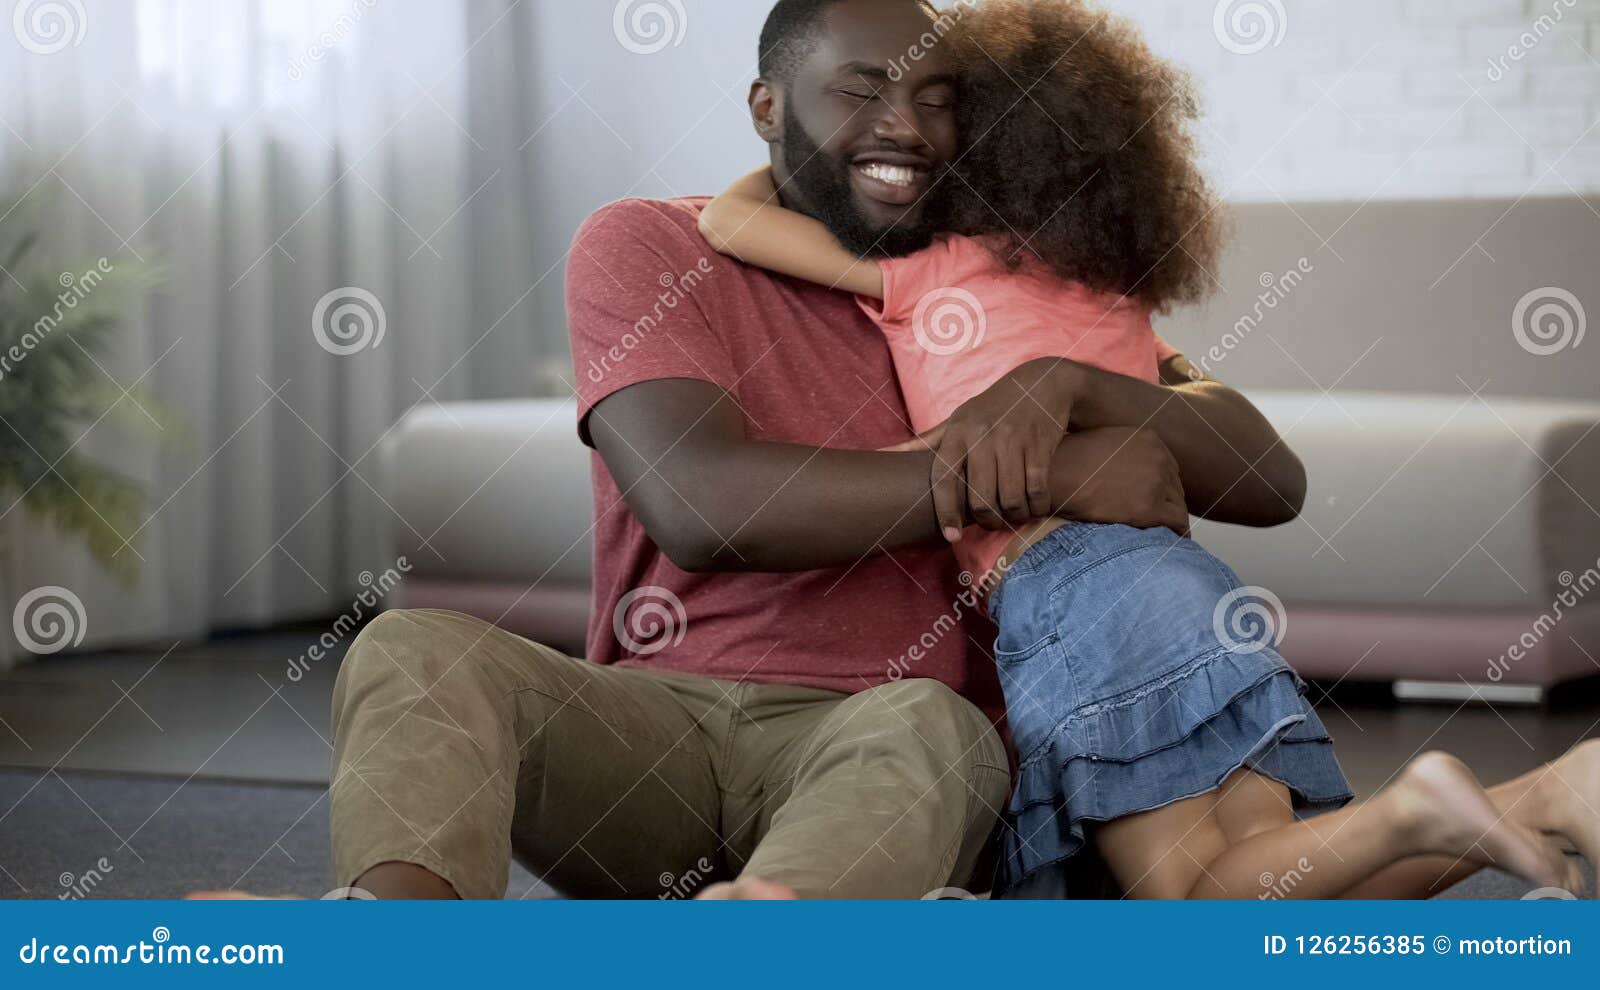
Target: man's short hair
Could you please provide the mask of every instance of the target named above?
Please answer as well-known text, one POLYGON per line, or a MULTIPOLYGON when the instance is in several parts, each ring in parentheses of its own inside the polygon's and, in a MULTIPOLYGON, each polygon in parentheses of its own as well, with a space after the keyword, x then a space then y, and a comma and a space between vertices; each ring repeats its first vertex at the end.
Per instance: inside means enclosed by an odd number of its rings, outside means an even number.
MULTIPOLYGON (((774 82, 787 83, 808 57, 816 50, 824 18, 829 10, 844 0, 779 0, 771 10, 761 32, 758 71, 761 77, 774 82)), ((932 12, 933 4, 928 0, 915 0, 932 12)))

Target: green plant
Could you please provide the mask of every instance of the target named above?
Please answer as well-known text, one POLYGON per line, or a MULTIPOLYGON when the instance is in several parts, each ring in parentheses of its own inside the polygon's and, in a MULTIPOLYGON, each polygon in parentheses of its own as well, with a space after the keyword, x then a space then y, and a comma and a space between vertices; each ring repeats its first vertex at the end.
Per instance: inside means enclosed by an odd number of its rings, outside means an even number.
POLYGON ((136 480, 93 458, 79 441, 105 421, 136 434, 176 436, 178 421, 143 389, 125 390, 104 370, 130 306, 160 279, 155 269, 130 258, 105 259, 64 270, 47 262, 39 232, 26 218, 15 216, 0 228, 0 388, 0 510, 17 504, 61 533, 82 540, 93 557, 126 585, 136 580, 138 557, 123 543, 146 522, 146 493, 136 480))

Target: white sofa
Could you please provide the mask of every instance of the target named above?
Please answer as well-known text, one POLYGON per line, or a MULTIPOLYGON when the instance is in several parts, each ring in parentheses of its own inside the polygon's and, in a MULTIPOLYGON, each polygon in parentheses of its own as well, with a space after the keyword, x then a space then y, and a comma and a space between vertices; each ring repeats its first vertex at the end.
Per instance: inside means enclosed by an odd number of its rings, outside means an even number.
MULTIPOLYGON (((1573 595, 1600 567, 1600 460, 1600 405, 1499 401, 1491 408, 1457 399, 1350 394, 1333 401, 1317 394, 1288 392, 1252 396, 1308 463, 1312 489, 1301 522, 1264 532, 1200 522, 1195 537, 1233 566, 1246 582, 1273 590, 1287 605, 1284 651, 1306 676, 1335 680, 1398 680, 1551 685, 1600 671, 1600 588, 1547 631, 1541 621, 1564 589, 1573 595), (1527 634, 1539 636, 1524 656, 1490 668, 1527 634), (1583 470, 1548 470, 1557 461, 1583 470)), ((464 610, 572 652, 581 652, 589 608, 588 579, 591 562, 590 455, 576 439, 572 401, 459 403, 414 411, 392 435, 383 452, 388 500, 410 525, 393 527, 394 550, 413 566, 402 597, 403 604, 464 610)))

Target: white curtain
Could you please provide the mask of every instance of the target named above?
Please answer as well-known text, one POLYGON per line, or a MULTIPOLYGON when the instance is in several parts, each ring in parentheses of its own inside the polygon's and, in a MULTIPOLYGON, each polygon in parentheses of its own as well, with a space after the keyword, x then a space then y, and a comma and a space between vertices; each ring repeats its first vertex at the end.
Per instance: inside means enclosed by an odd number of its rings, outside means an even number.
POLYGON ((560 272, 541 278, 558 261, 534 243, 525 139, 538 125, 539 94, 527 81, 531 5, 492 0, 0 0, 0 211, 10 223, 40 205, 41 234, 63 266, 139 255, 166 270, 166 286, 134 310, 107 370, 125 383, 141 380, 186 421, 186 447, 159 455, 97 426, 81 446, 145 483, 152 498, 136 542, 144 578, 131 593, 105 577, 84 553, 2 503, 0 525, 20 538, 4 620, 20 592, 47 584, 69 589, 84 603, 85 645, 180 637, 331 614, 347 605, 363 573, 387 569, 381 534, 398 520, 382 497, 375 443, 413 404, 549 392, 565 354, 564 330, 534 317, 560 297, 560 272))

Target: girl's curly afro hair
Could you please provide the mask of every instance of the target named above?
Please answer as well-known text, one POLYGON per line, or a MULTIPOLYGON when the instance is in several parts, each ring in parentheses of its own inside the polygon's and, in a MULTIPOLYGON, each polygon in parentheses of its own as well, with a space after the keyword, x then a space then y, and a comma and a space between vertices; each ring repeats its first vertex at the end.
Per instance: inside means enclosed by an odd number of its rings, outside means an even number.
POLYGON ((961 17, 949 38, 962 70, 963 86, 957 114, 964 150, 944 182, 942 228, 974 236, 1000 236, 998 255, 1014 270, 1033 254, 1058 276, 1096 290, 1130 296, 1157 312, 1204 299, 1214 287, 1213 271, 1226 236, 1226 224, 1198 164, 1198 153, 1191 129, 1200 112, 1193 84, 1185 72, 1155 55, 1132 23, 1079 0, 961 0, 954 9, 961 17))

